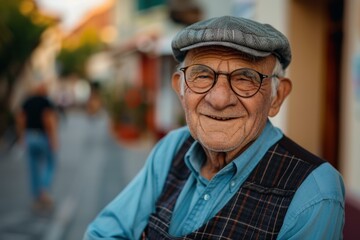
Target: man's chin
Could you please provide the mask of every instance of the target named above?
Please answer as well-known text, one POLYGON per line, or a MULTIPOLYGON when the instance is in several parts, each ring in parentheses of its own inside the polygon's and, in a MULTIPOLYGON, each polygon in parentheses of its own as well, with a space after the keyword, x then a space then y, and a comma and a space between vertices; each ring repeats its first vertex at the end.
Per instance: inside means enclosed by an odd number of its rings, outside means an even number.
POLYGON ((234 150, 237 146, 229 142, 229 139, 224 138, 206 137, 201 137, 197 140, 207 149, 216 152, 229 152, 234 150))

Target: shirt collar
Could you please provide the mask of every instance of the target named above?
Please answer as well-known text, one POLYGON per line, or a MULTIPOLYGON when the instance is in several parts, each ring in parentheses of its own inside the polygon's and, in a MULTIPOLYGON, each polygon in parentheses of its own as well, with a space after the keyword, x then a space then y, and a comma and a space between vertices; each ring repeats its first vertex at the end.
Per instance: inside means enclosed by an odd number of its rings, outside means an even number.
MULTIPOLYGON (((258 138, 241 154, 236 158, 229 164, 218 173, 219 174, 224 171, 228 171, 230 167, 236 172, 234 177, 239 178, 246 178, 262 158, 265 154, 269 148, 282 138, 283 134, 281 130, 273 126, 271 122, 268 120, 264 129, 258 138)), ((194 142, 188 151, 185 156, 185 162, 190 170, 196 177, 200 177, 200 170, 203 162, 205 158, 205 154, 202 147, 198 141, 194 141, 194 142)))

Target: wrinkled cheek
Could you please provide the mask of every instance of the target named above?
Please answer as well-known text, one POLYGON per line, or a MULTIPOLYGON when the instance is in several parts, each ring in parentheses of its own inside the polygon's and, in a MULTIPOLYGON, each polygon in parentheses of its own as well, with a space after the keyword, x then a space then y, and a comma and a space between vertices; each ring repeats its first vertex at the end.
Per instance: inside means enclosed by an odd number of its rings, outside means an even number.
POLYGON ((191 101, 187 98, 184 98, 183 103, 183 107, 185 115, 186 120, 188 124, 193 124, 195 121, 197 117, 196 114, 195 106, 191 103, 195 101, 191 101))
POLYGON ((259 135, 259 133, 263 128, 265 125, 268 118, 267 114, 263 111, 259 111, 255 117, 255 118, 251 127, 253 132, 254 132, 254 135, 259 135))
POLYGON ((187 109, 185 112, 185 118, 187 125, 188 126, 190 131, 195 139, 197 139, 198 132, 201 127, 200 128, 199 120, 197 116, 195 111, 187 109))
POLYGON ((187 124, 189 127, 190 128, 195 130, 198 126, 198 119, 194 111, 186 111, 185 113, 185 117, 187 124))

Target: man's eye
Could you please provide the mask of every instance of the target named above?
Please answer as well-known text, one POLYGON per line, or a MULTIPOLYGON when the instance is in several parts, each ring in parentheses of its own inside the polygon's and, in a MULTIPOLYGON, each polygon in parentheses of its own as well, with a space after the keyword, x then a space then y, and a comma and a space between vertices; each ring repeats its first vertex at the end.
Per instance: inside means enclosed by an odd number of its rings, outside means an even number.
POLYGON ((253 73, 243 72, 240 74, 233 74, 231 77, 232 81, 248 81, 252 82, 257 80, 256 74, 255 76, 253 73))
POLYGON ((198 73, 197 78, 202 79, 207 79, 211 78, 211 75, 207 74, 199 74, 198 73))
POLYGON ((199 80, 203 80, 201 81, 208 80, 212 80, 213 76, 212 78, 212 74, 205 72, 193 72, 190 76, 190 78, 194 80, 194 81, 199 80))
POLYGON ((241 81, 242 80, 246 80, 246 77, 242 75, 234 75, 236 76, 232 76, 232 80, 241 81))

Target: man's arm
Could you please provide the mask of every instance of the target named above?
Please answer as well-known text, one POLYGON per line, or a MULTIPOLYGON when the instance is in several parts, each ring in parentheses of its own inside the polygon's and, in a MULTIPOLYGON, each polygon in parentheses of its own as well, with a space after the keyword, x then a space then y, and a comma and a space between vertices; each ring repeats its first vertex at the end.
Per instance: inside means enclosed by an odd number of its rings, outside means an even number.
POLYGON ((147 223, 148 216, 152 212, 155 199, 154 193, 150 191, 152 183, 147 181, 151 174, 147 173, 149 167, 145 167, 136 177, 110 204, 106 206, 96 218, 88 227, 83 240, 112 239, 139 239, 140 235, 147 223))
POLYGON ((45 128, 46 133, 49 138, 50 143, 52 150, 56 151, 58 148, 58 127, 57 114, 54 109, 50 108, 50 109, 45 110, 43 114, 43 120, 45 128))
POLYGON ((344 211, 343 207, 339 202, 331 200, 325 200, 311 206, 302 212, 295 218, 293 219, 294 225, 282 236, 279 235, 279 239, 305 239, 318 239, 337 240, 342 239, 342 231, 344 224, 344 211))
POLYGON ((184 129, 168 135, 157 144, 150 154, 144 167, 125 189, 107 206, 103 210, 89 226, 84 236, 84 240, 111 239, 139 239, 148 222, 149 215, 155 210, 156 201, 161 193, 164 184, 173 158, 181 145, 187 138, 189 134, 184 134, 184 129))
POLYGON ((17 112, 15 116, 16 122, 16 130, 18 138, 18 140, 20 144, 23 143, 24 139, 25 130, 26 120, 26 116, 23 110, 21 110, 17 112))
POLYGON ((303 183, 296 193, 285 218, 283 226, 279 234, 278 239, 322 239, 337 240, 342 239, 342 232, 344 224, 344 187, 342 179, 338 172, 327 163, 325 163, 317 168, 303 183))

